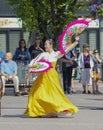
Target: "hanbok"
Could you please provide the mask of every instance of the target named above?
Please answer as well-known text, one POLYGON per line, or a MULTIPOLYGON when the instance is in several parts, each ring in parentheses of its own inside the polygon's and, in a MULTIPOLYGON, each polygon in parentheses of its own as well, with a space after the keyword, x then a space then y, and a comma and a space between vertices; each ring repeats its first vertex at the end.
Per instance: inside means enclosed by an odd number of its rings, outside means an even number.
POLYGON ((34 82, 30 90, 29 96, 28 99, 27 110, 26 108, 25 115, 27 116, 34 117, 38 117, 47 115, 52 113, 56 113, 58 114, 62 112, 65 113, 69 113, 73 114, 77 112, 78 112, 78 108, 74 105, 72 103, 66 96, 63 91, 61 86, 59 76, 55 68, 56 66, 56 64, 58 52, 51 51, 53 52, 50 53, 46 52, 42 53, 39 59, 43 57, 44 58, 52 63, 52 68, 45 72, 43 72, 39 73, 37 78, 34 82))

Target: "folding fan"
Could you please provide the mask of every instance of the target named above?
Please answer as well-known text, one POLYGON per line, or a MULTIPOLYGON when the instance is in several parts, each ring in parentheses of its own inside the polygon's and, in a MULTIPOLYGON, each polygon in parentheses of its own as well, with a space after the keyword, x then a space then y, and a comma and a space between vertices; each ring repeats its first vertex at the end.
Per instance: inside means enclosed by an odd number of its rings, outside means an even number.
POLYGON ((87 26, 88 26, 89 23, 90 22, 85 19, 80 19, 82 20, 75 20, 69 24, 68 24, 64 30, 64 32, 60 35, 59 40, 60 48, 60 52, 63 54, 65 54, 69 51, 73 49, 71 48, 73 48, 79 43, 77 42, 72 43, 72 39, 73 35, 82 33, 87 26))
POLYGON ((49 62, 45 60, 41 60, 35 63, 30 67, 30 71, 28 72, 33 73, 35 73, 44 72, 50 69, 51 67, 52 69, 52 64, 49 62))

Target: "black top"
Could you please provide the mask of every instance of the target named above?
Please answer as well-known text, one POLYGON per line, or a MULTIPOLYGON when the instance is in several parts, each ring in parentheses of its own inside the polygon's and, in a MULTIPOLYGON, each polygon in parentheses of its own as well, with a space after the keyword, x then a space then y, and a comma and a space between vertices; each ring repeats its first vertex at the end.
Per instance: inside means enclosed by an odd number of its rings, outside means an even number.
POLYGON ((31 59, 33 59, 39 55, 39 54, 43 52, 43 49, 41 48, 36 49, 34 46, 35 45, 31 45, 29 48, 30 56, 31 54, 31 59))

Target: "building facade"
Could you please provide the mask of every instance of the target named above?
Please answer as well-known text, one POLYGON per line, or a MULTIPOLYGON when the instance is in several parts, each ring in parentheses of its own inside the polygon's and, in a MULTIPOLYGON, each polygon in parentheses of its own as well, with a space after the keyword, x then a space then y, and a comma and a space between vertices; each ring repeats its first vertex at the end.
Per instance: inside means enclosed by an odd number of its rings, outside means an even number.
POLYGON ((100 19, 98 27, 93 26, 95 27, 88 27, 80 36, 80 48, 82 49, 83 44, 86 43, 90 45, 90 50, 93 51, 94 49, 98 49, 100 53, 100 56, 103 57, 103 21, 101 20, 100 19))
POLYGON ((17 17, 16 16, 13 12, 12 8, 7 4, 5 0, 0 0, 0 50, 4 50, 5 52, 9 51, 13 53, 14 53, 15 50, 18 45, 20 39, 23 38, 23 32, 24 32, 22 27, 21 25, 17 25, 20 24, 17 22, 19 22, 17 17))
MULTIPOLYGON (((6 0, 0 0, 0 49, 4 50, 5 52, 9 51, 13 53, 14 53, 15 50, 18 45, 20 39, 23 38, 26 40, 27 40, 28 36, 27 37, 27 33, 25 33, 22 27, 22 24, 23 23, 17 23, 20 21, 17 21, 18 19, 14 13, 11 6, 7 4, 6 0), (20 24, 21 24, 20 26, 19 24, 20 24)), ((92 26, 86 29, 80 36, 80 47, 82 50, 82 45, 85 43, 89 44, 90 46, 91 51, 96 48, 100 51, 100 54, 103 58, 103 22, 101 19, 98 26, 92 26)), ((87 14, 88 16, 88 11, 87 14)))

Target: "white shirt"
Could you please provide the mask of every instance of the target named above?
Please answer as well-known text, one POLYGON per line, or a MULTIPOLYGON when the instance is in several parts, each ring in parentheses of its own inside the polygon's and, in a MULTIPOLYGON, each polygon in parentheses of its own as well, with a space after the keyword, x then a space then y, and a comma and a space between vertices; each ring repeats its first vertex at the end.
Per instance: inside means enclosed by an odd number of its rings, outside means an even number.
POLYGON ((32 65, 42 59, 50 62, 56 62, 58 58, 58 56, 60 53, 60 51, 56 51, 55 53, 54 49, 51 53, 47 52, 44 52, 39 55, 34 59, 31 61, 29 65, 32 65))
MULTIPOLYGON (((78 64, 79 68, 85 69, 84 68, 84 58, 83 53, 81 53, 78 58, 78 64)), ((91 56, 90 57, 90 67, 93 68, 94 66, 93 60, 91 56)))

